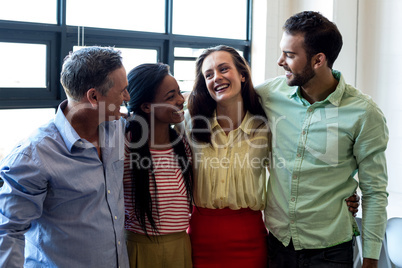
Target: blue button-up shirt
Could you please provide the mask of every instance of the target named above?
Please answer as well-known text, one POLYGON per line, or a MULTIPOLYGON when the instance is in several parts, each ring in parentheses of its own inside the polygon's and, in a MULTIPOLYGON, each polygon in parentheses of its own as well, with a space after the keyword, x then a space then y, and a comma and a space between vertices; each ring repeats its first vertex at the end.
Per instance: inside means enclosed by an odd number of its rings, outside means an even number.
POLYGON ((64 101, 59 108, 54 120, 39 129, 27 140, 20 144, 0 163, 0 175, 5 182, 0 191, 0 263, 1 267, 72 267, 128 267, 128 260, 124 237, 124 208, 123 185, 124 144, 123 137, 124 121, 105 122, 99 126, 102 161, 100 160, 96 149, 92 144, 78 136, 65 117, 62 111, 66 104, 64 101))
POLYGON ((311 104, 301 96, 300 88, 287 86, 285 77, 279 77, 268 81, 257 87, 257 92, 261 96, 263 105, 268 117, 272 134, 272 159, 265 212, 265 220, 268 228, 284 245, 288 245, 291 239, 296 250, 328 247, 351 240, 357 227, 344 199, 352 195, 359 184, 362 191, 364 257, 378 259, 387 220, 386 212, 387 200, 387 175, 385 153, 388 140, 388 131, 384 115, 371 98, 346 83, 339 72, 334 71, 333 75, 339 82, 336 90, 324 100, 311 104), (353 179, 357 172, 359 181, 353 179))

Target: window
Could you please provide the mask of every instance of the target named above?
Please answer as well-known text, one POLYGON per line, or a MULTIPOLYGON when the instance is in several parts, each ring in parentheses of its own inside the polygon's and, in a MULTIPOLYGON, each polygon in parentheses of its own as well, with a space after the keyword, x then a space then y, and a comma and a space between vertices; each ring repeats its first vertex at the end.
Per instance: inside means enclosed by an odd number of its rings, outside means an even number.
POLYGON ((2 59, 2 63, 0 66, 0 72, 1 76, 0 83, 0 87, 5 88, 17 88, 21 87, 26 88, 30 87, 33 88, 46 88, 46 45, 38 44, 8 43, 4 42, 0 42, 0 58, 2 59))
MULTIPOLYGON (((138 65, 144 63, 156 63, 157 61, 157 52, 156 50, 148 49, 138 49, 124 48, 116 47, 116 49, 120 50, 123 61, 123 64, 125 68, 127 73, 133 68, 138 65)), ((73 51, 75 51, 81 48, 83 46, 74 46, 73 51)))
MULTIPOLYGON (((123 62, 127 72, 140 63, 163 62, 170 65, 171 72, 178 80, 183 91, 191 91, 194 78, 195 60, 202 50, 215 45, 225 44, 240 50, 246 59, 250 60, 251 5, 253 0, 145 0, 117 0, 112 2, 104 0, 90 0, 86 1, 74 0, 14 0, 0 2, 0 54, 2 61, 0 69, 0 114, 1 120, 8 116, 3 113, 14 111, 13 118, 19 118, 16 113, 20 113, 24 121, 33 121, 26 117, 31 115, 45 120, 49 120, 49 114, 32 113, 41 109, 48 109, 53 114, 60 102, 66 98, 64 91, 60 83, 60 73, 63 60, 69 52, 81 46, 112 46, 122 50, 123 62), (221 16, 221 10, 230 11, 221 16)), ((15 142, 5 138, 0 138, 0 147, 15 142)))
POLYGON ((147 49, 140 49, 120 48, 116 48, 122 51, 123 64, 125 68, 127 73, 132 69, 138 65, 144 63, 156 63, 157 61, 157 50, 147 49))
POLYGON ((193 86, 193 82, 195 77, 195 63, 197 58, 202 52, 204 48, 190 48, 176 47, 174 50, 174 55, 175 59, 174 63, 175 77, 179 84, 181 91, 191 91, 193 86))
POLYGON ((173 0, 173 34, 193 35, 213 37, 239 39, 246 40, 247 38, 247 0, 206 0, 200 1, 178 0, 173 0))
POLYGON ((31 22, 46 23, 57 24, 57 1, 53 0, 14 0, 10 1, 0 1, 0 19, 3 20, 18 21, 31 22))
POLYGON ((109 0, 67 0, 67 12, 66 21, 67 25, 115 29, 141 31, 156 32, 163 33, 165 30, 164 17, 165 19, 165 0, 115 0, 112 2, 109 0))
POLYGON ((194 72, 192 65, 202 49, 219 44, 229 45, 243 52, 246 59, 250 60, 250 21, 252 0, 188 0, 117 0, 112 3, 105 0, 90 0, 86 1, 74 0, 14 0, 0 4, 0 45, 2 62, 7 62, 0 67, 0 109, 21 108, 56 108, 65 95, 59 81, 61 66, 64 58, 74 47, 95 45, 110 46, 122 49, 124 63, 127 71, 143 62, 163 62, 170 65, 172 74, 183 84, 183 90, 191 90, 194 72), (222 17, 221 11, 227 9, 229 5, 231 11, 222 17), (189 55, 178 51, 185 50, 191 51, 189 55), (212 20, 205 20, 206 16, 212 20))
POLYGON ((3 131, 0 131, 0 160, 4 158, 20 140, 27 138, 27 136, 40 126, 44 124, 52 118, 54 117, 55 112, 55 108, 49 108, 47 109, 0 109, 0 125, 3 126, 3 131))

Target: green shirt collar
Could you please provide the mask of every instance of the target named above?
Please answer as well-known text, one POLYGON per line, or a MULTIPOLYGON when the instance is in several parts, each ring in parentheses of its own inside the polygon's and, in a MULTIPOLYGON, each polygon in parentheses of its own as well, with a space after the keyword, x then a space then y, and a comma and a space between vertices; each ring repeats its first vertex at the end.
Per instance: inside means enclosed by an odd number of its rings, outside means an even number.
MULTIPOLYGON (((344 79, 342 75, 339 71, 335 70, 332 70, 332 73, 335 79, 339 82, 335 91, 328 96, 325 100, 321 101, 321 103, 329 102, 335 106, 339 106, 343 95, 345 91, 346 84, 344 79)), ((300 91, 300 87, 295 86, 290 88, 292 89, 289 94, 289 98, 297 98, 304 103, 305 102, 302 96, 300 91)))

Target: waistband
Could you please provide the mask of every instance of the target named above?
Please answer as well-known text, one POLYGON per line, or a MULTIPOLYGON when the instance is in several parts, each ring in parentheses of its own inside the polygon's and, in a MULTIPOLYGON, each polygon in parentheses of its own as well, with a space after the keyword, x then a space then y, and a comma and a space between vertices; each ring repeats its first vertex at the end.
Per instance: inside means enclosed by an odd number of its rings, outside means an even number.
POLYGON ((227 207, 226 208, 218 209, 213 209, 197 207, 193 207, 193 214, 198 213, 202 215, 221 216, 231 215, 240 214, 257 214, 261 215, 263 213, 259 210, 256 211, 249 208, 243 208, 234 210, 227 207))
POLYGON ((159 243, 168 242, 184 238, 188 235, 185 231, 170 234, 162 235, 150 235, 148 238, 146 235, 142 234, 135 233, 128 230, 125 230, 125 232, 126 240, 129 241, 143 243, 150 243, 148 244, 155 243, 159 243))

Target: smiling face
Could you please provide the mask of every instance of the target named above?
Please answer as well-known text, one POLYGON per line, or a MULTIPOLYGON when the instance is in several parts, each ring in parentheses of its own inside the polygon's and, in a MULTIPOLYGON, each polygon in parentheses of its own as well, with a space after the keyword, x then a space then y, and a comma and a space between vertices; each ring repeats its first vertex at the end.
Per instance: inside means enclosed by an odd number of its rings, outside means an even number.
POLYGON ((170 75, 166 75, 162 82, 157 89, 155 97, 152 103, 146 103, 142 105, 143 111, 151 116, 154 124, 161 124, 165 125, 174 124, 180 123, 184 118, 183 103, 184 105, 184 98, 181 93, 179 86, 175 78, 170 75))
POLYGON ((245 77, 241 74, 240 74, 235 65, 232 57, 230 53, 225 51, 216 51, 207 56, 204 60, 202 66, 202 73, 204 77, 208 91, 212 98, 216 101, 218 105, 222 103, 233 102, 237 103, 242 101, 241 91, 242 85, 241 83, 245 81, 245 77))
POLYGON ((304 36, 301 34, 291 35, 285 32, 284 31, 280 44, 280 46, 282 53, 278 61, 278 65, 284 68, 288 86, 303 86, 311 80, 315 75, 314 71, 311 64, 311 59, 309 59, 303 46, 304 42, 304 36))

